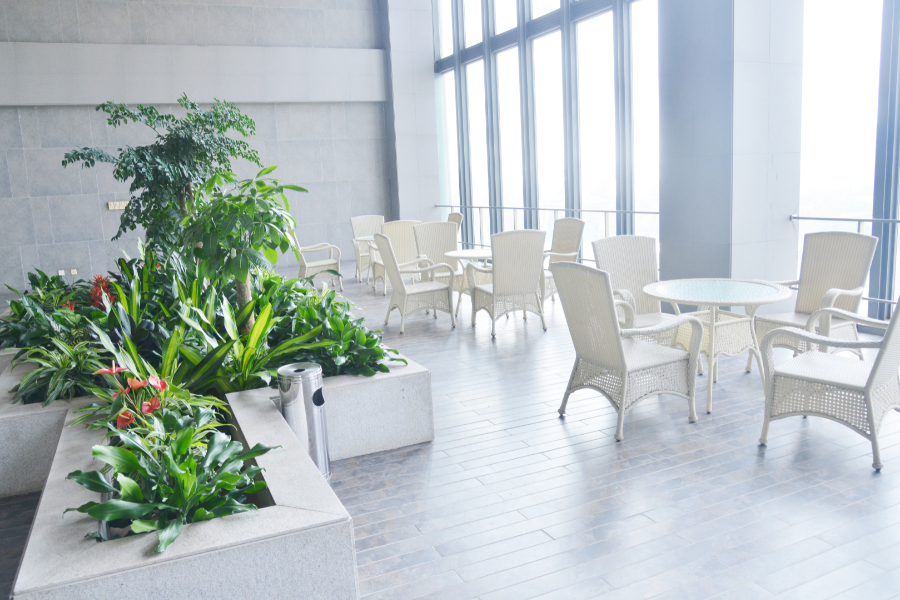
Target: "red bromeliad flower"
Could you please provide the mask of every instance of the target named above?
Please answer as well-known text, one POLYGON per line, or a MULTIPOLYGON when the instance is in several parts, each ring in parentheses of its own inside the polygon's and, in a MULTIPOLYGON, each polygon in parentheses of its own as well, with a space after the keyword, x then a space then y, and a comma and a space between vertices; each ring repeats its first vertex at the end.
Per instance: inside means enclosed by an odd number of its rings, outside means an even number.
POLYGON ((98 308, 103 307, 103 296, 105 295, 110 304, 115 303, 116 296, 110 292, 108 278, 97 274, 92 280, 92 286, 90 293, 93 305, 98 308))
POLYGON ((143 402, 141 409, 143 414, 147 415, 160 408, 161 404, 158 397, 154 397, 148 402, 143 402))
POLYGON ((160 379, 153 375, 148 377, 148 381, 151 386, 160 391, 164 391, 167 387, 167 381, 160 379))
POLYGON ((127 370, 126 368, 116 366, 114 361, 109 369, 102 369, 98 370, 93 373, 95 375, 101 374, 105 374, 114 375, 127 370))
POLYGON ((125 411, 118 415, 117 424, 117 428, 122 429, 127 426, 134 422, 135 416, 129 411, 125 411))
POLYGON ((60 306, 67 308, 72 311, 74 312, 75 310, 75 306, 74 302, 70 301, 65 303, 64 303, 60 306))
POLYGON ((139 381, 129 378, 127 380, 128 385, 131 390, 136 390, 146 386, 149 383, 148 380, 139 381))

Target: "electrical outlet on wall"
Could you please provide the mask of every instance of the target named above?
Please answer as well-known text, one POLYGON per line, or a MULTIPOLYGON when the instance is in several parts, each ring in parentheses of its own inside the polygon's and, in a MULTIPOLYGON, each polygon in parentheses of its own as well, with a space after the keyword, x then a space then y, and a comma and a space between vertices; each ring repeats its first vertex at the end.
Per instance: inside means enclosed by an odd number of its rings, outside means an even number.
POLYGON ((77 275, 77 269, 74 269, 74 268, 70 270, 70 274, 73 275, 77 275))
POLYGON ((128 201, 115 201, 113 202, 108 202, 108 210, 123 210, 127 207, 128 201))
POLYGON ((58 270, 58 275, 61 276, 65 276, 65 270, 58 270))

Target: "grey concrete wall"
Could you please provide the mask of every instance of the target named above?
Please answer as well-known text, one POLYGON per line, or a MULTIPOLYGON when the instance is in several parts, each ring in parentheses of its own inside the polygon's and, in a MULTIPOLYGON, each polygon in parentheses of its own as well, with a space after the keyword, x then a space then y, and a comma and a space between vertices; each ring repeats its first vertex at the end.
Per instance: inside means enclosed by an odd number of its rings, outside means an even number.
POLYGON ((190 45, 285 46, 329 48, 382 48, 377 4, 372 0, 230 0, 183 2, 138 2, 131 0, 1 0, 0 5, 0 41, 23 42, 190 45))
MULTIPOLYGON (((278 165, 278 177, 309 189, 309 194, 290 194, 301 245, 327 241, 340 245, 345 259, 353 259, 349 221, 352 214, 390 214, 382 60, 371 54, 383 46, 378 0, 268 0, 177 2, 135 2, 119 0, 0 0, 0 78, 9 83, 0 92, 0 283, 22 289, 27 271, 37 267, 51 273, 76 268, 80 278, 107 271, 123 249, 134 256, 140 231, 112 243, 121 212, 108 210, 107 202, 128 199, 128 186, 114 181, 107 165, 88 170, 60 167, 64 152, 79 146, 99 146, 113 153, 121 145, 148 143, 153 137, 141 126, 112 129, 90 104, 99 89, 109 92, 109 100, 124 101, 117 93, 126 90, 129 102, 159 102, 159 81, 143 94, 139 85, 121 87, 122 75, 115 65, 134 75, 146 70, 148 82, 164 70, 176 74, 165 81, 179 82, 179 70, 189 69, 190 90, 174 89, 165 98, 172 103, 184 90, 203 102, 214 96, 233 100, 257 122, 257 136, 250 141, 265 165, 278 165), (95 70, 67 69, 60 61, 60 49, 72 56, 89 55, 95 70), (228 80, 256 93, 235 95, 222 93, 221 80, 228 80), (317 56, 297 55, 269 47, 314 48, 317 56), (222 63, 204 79, 203 57, 222 63), (123 57, 133 47, 138 59, 129 64, 123 57), (373 72, 366 82, 360 69, 373 72), (220 68, 237 69, 226 76, 220 68), (12 80, 19 89, 11 96, 12 80), (30 72, 44 76, 27 79, 30 72)), ((248 165, 236 165, 239 176, 256 172, 248 165)), ((283 264, 296 264, 290 255, 283 264)))
MULTIPOLYGON (((89 169, 61 168, 63 153, 76 147, 96 145, 112 153, 122 146, 148 143, 153 140, 150 129, 133 125, 113 130, 92 106, 65 107, 0 107, 0 284, 22 287, 26 271, 37 267, 47 272, 75 268, 82 277, 108 271, 123 249, 135 256, 139 232, 131 232, 124 240, 110 241, 118 227, 121 211, 109 211, 107 202, 129 199, 128 185, 116 182, 108 164, 89 169)), ((290 104, 247 104, 239 107, 257 122, 257 135, 249 141, 266 165, 280 165, 275 174, 281 179, 308 188, 309 194, 290 193, 291 210, 298 223, 298 238, 303 245, 326 241, 339 244, 345 257, 353 259, 349 218, 356 214, 387 214, 389 209, 383 103, 294 103, 290 104)), ((239 175, 250 176, 257 170, 250 164, 234 163, 239 175)), ((290 254, 284 264, 296 263, 290 254)))

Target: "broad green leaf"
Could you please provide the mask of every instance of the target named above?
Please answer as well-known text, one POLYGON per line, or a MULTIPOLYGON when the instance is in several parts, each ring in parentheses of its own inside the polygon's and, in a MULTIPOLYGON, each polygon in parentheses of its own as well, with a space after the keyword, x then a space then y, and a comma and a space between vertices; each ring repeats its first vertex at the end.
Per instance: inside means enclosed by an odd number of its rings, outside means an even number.
POLYGON ((119 484, 122 499, 127 501, 139 503, 143 502, 144 500, 140 487, 134 480, 121 473, 117 474, 117 480, 119 484))
POLYGON ((112 446, 97 445, 92 447, 92 454, 96 459, 108 464, 115 468, 118 472, 129 473, 137 471, 142 473, 143 469, 139 463, 137 458, 131 451, 124 448, 112 446))
POLYGON ((171 543, 175 541, 180 534, 183 522, 183 517, 179 516, 174 518, 168 523, 164 529, 158 531, 159 544, 156 550, 157 553, 163 553, 171 543))
POLYGON ((92 507, 86 512, 92 517, 101 521, 110 521, 120 519, 135 519, 151 513, 154 509, 156 505, 149 503, 140 503, 114 499, 92 507))
POLYGON ((106 480, 100 472, 96 471, 84 471, 78 470, 69 474, 66 479, 75 481, 84 487, 91 491, 101 493, 115 493, 117 490, 109 483, 106 480))

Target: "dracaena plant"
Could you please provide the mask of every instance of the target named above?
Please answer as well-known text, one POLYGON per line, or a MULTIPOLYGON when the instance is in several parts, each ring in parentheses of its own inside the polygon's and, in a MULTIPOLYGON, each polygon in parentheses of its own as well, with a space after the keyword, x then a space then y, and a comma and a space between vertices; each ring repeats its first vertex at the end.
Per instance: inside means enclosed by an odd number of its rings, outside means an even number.
MULTIPOLYGON (((299 261, 299 252, 294 239, 295 222, 290 213, 285 190, 305 192, 305 188, 281 183, 277 180, 265 177, 277 168, 273 166, 260 171, 255 178, 238 181, 229 173, 213 175, 199 191, 196 198, 197 212, 184 220, 184 242, 199 262, 201 273, 214 280, 222 272, 228 273, 234 278, 239 311, 253 300, 250 279, 251 269, 255 267, 269 269, 277 262, 279 254, 292 250, 299 261)), ((242 333, 248 334, 255 323, 252 313, 242 327, 242 333)))
POLYGON ((101 357, 97 345, 90 341, 82 342, 71 346, 60 340, 51 338, 49 348, 29 348, 24 355, 14 360, 14 366, 22 362, 33 363, 37 366, 27 373, 13 389, 14 395, 13 402, 34 403, 43 402, 45 406, 59 399, 68 399, 88 395, 96 384, 97 369, 102 368, 101 357))
MULTIPOLYGON (((66 511, 78 511, 118 529, 129 527, 133 533, 157 532, 158 540, 156 552, 161 553, 176 540, 185 524, 255 510, 256 506, 248 501, 248 497, 266 487, 265 481, 256 480, 262 468, 243 464, 270 451, 271 447, 259 444, 245 451, 240 443, 219 431, 206 435, 212 426, 212 410, 202 410, 190 418, 165 409, 150 416, 149 432, 143 435, 109 426, 121 446, 99 445, 92 447, 93 457, 108 465, 109 479, 100 471, 74 471, 66 477, 93 491, 110 496, 105 502, 92 501, 66 511)), ((99 532, 89 532, 88 536, 99 537, 99 532)))

